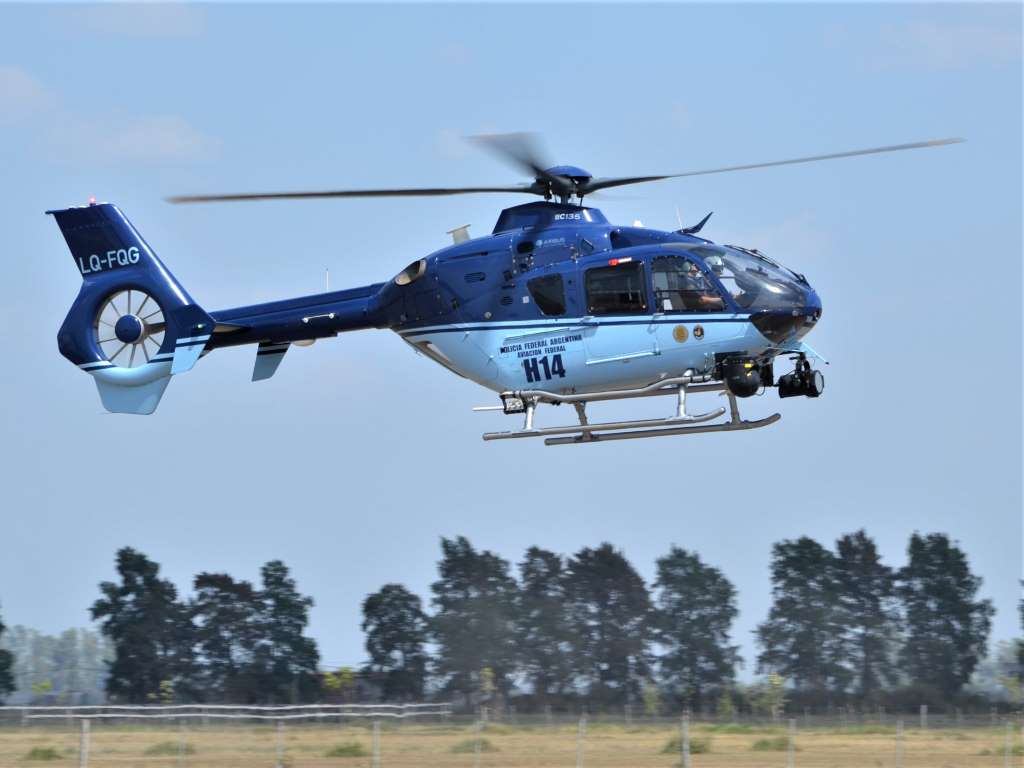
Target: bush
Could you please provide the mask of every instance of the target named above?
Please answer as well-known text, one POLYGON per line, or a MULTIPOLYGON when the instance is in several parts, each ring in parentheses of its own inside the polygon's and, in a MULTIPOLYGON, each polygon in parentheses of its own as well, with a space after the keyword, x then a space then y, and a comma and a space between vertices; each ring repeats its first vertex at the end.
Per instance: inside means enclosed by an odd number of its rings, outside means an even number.
MULTIPOLYGON (((477 741, 476 739, 465 739, 452 746, 450 752, 457 754, 471 753, 475 753, 477 741)), ((488 739, 484 738, 479 740, 480 748, 480 752, 495 752, 500 751, 488 739)))
MULTIPOLYGON (((179 744, 171 741, 165 741, 150 746, 145 749, 143 754, 147 756, 175 756, 179 754, 179 744)), ((195 747, 190 744, 185 744, 181 753, 191 755, 196 753, 195 747)))
MULTIPOLYGON (((689 740, 690 754, 703 754, 711 752, 711 737, 691 736, 689 740)), ((680 754, 681 748, 681 736, 675 736, 668 741, 661 751, 662 754, 680 754)))
POLYGON ((324 756, 330 758, 355 757, 363 757, 367 755, 365 748, 359 742, 347 742, 334 746, 325 752, 324 756))
POLYGON ((61 760, 61 755, 54 747, 41 747, 37 746, 32 748, 26 755, 24 759, 34 761, 44 761, 61 760))
POLYGON ((781 735, 769 738, 763 738, 756 741, 751 748, 756 751, 787 751, 789 742, 788 737, 781 735))

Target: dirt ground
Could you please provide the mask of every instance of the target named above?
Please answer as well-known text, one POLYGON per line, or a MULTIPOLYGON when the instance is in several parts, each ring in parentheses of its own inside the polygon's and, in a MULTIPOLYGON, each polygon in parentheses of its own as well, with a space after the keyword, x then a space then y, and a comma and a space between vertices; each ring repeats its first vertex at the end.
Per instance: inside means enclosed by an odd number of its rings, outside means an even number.
MULTIPOLYGON (((680 733, 673 724, 635 725, 590 723, 580 745, 577 725, 486 726, 480 735, 482 748, 478 756, 473 725, 383 724, 380 729, 380 768, 433 767, 476 768, 575 768, 580 747, 584 768, 677 768, 682 760, 670 741, 680 733)), ((1006 728, 906 729, 899 763, 895 727, 874 726, 796 729, 795 768, 968 768, 1005 768, 1006 728)), ((232 768, 246 766, 276 767, 280 750, 276 725, 190 724, 182 728, 176 724, 115 725, 108 722, 92 723, 88 768, 232 768)), ((694 748, 706 750, 690 757, 691 768, 786 768, 788 758, 786 729, 740 725, 697 725, 689 729, 694 748)), ((282 731, 283 765, 289 768, 372 768, 372 732, 368 724, 286 723, 282 731), (344 756, 327 756, 333 748, 344 756)), ((0 726, 0 766, 78 766, 79 729, 77 723, 0 726)), ((1019 768, 1024 765, 1020 727, 1013 727, 1010 765, 1019 768)))

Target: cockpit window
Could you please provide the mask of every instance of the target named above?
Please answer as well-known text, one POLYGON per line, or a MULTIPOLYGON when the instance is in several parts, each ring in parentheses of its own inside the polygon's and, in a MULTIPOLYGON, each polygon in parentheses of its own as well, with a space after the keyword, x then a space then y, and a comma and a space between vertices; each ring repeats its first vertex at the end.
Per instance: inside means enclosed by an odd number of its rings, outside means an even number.
POLYGON ((528 280, 527 288, 536 305, 544 315, 551 316, 565 315, 566 305, 562 274, 550 274, 528 280))
POLYGON ((395 284, 401 286, 409 285, 417 280, 425 274, 427 267, 427 263, 425 259, 421 259, 412 263, 408 266, 394 278, 395 284))
POLYGON ((718 279, 740 307, 749 310, 803 307, 807 293, 794 274, 765 258, 733 248, 702 246, 691 250, 694 254, 702 258, 709 269, 718 279))
POLYGON ((627 262, 612 266, 593 268, 586 271, 585 284, 588 314, 597 315, 643 312, 647 309, 646 295, 642 262, 627 262))
POLYGON ((677 256, 656 257, 652 263, 652 280, 655 300, 654 305, 655 311, 666 312, 706 312, 721 311, 725 309, 724 301, 715 288, 693 260, 677 256))

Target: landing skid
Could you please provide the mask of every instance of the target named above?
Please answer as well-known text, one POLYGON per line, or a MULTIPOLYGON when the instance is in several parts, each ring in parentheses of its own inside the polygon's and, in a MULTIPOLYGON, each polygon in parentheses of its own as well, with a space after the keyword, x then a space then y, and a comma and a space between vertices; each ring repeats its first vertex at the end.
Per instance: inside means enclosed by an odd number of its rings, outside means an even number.
POLYGON ((563 395, 542 390, 526 390, 502 393, 503 406, 475 408, 480 411, 503 410, 507 413, 523 413, 525 421, 522 430, 484 433, 483 440, 499 440, 530 437, 545 437, 544 445, 561 445, 679 435, 747 430, 768 426, 782 417, 777 413, 759 420, 747 421, 740 418, 736 397, 720 382, 711 383, 710 377, 686 375, 662 380, 641 388, 585 394, 563 395), (591 402, 669 395, 676 396, 676 414, 667 418, 597 423, 589 423, 586 414, 586 403, 591 402), (533 426, 536 407, 541 404, 573 404, 580 424, 555 427, 540 428, 533 426), (686 410, 687 394, 718 392, 728 398, 729 419, 724 422, 708 423, 726 414, 726 408, 719 407, 703 414, 689 414, 686 410))

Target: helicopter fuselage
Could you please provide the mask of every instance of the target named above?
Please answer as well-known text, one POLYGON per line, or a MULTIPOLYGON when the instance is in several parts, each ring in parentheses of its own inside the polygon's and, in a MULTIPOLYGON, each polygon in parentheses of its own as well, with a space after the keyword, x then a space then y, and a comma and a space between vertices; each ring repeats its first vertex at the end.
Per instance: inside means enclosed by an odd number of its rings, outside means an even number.
POLYGON ((208 348, 245 343, 280 344, 314 339, 361 328, 390 328, 418 351, 457 374, 498 392, 537 388, 562 393, 582 393, 637 386, 686 373, 711 376, 722 359, 761 358, 798 350, 800 339, 820 318, 821 302, 806 280, 754 251, 720 246, 692 234, 613 225, 595 208, 549 202, 536 202, 504 210, 491 235, 453 244, 416 261, 389 282, 302 298, 211 313, 223 332, 213 334, 208 348))

